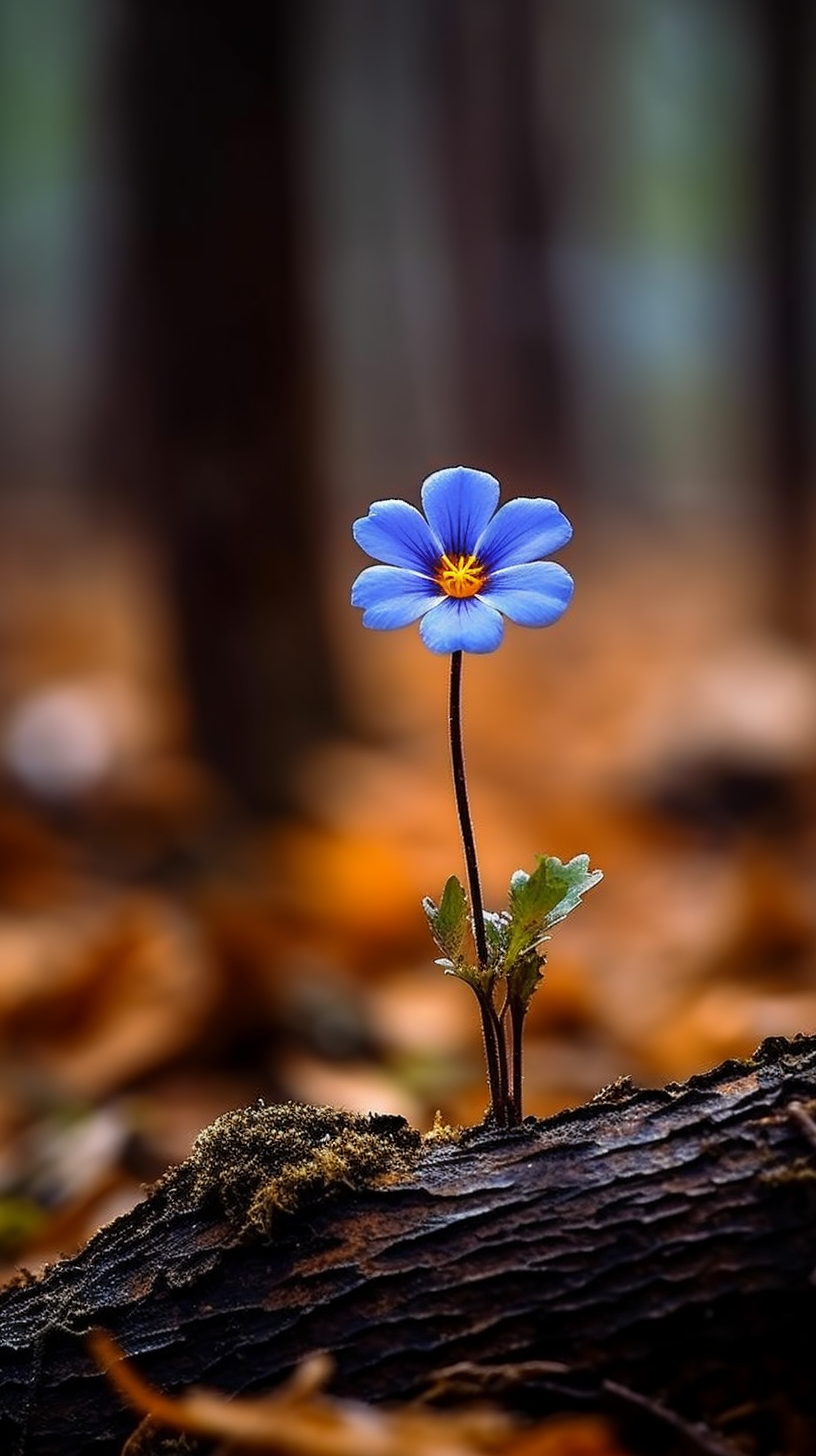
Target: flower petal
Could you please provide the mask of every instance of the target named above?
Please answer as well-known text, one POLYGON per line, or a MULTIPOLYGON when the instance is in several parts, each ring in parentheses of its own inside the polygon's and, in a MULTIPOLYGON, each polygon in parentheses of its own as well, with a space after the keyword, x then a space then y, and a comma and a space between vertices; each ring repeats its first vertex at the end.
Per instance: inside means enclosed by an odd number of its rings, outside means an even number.
POLYGON ((422 486, 422 505, 432 530, 448 554, 470 554, 474 552, 476 541, 484 531, 497 506, 500 492, 499 482, 487 473, 466 467, 459 466, 441 470, 429 476, 422 486))
POLYGON ((574 588, 573 580, 567 571, 557 563, 538 561, 499 570, 491 575, 488 588, 479 593, 480 600, 505 614, 512 622, 529 627, 542 627, 550 625, 562 615, 571 600, 574 588))
POLYGON ((553 500, 541 498, 516 498, 504 504, 485 528, 474 546, 470 549, 494 571, 513 565, 532 562, 550 554, 566 543, 572 535, 572 526, 553 500))
POLYGON ((442 551, 441 543, 437 541, 423 516, 416 508, 401 500, 385 500, 372 503, 368 515, 355 521, 352 528, 354 539, 367 554, 392 566, 405 568, 420 572, 432 573, 442 551))
POLYGON ((450 653, 461 650, 476 653, 486 653, 494 650, 500 645, 504 630, 501 616, 490 606, 475 597, 467 599, 446 598, 427 612, 420 622, 420 634, 425 647, 436 653, 450 653))
POLYGON ((402 568, 384 565, 376 565, 363 570, 352 585, 351 605, 364 608, 363 626, 381 630, 392 630, 408 625, 429 609, 439 598, 439 590, 435 583, 425 576, 402 568))

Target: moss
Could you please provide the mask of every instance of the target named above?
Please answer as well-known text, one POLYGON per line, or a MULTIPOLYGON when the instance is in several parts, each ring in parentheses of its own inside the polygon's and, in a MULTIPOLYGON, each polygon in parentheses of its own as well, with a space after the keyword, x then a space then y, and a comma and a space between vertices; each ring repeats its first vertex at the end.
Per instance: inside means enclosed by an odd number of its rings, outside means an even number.
POLYGON ((422 1138, 423 1147, 459 1146, 462 1142, 464 1131, 462 1127, 444 1123, 440 1110, 436 1110, 432 1127, 422 1138))
POLYGON ((804 1158, 797 1158, 793 1162, 773 1168, 759 1174, 760 1178, 763 1183, 776 1185, 787 1184, 808 1183, 816 1180, 816 1168, 811 1160, 804 1158))
POLYGON ((621 1075, 611 1083, 606 1085, 596 1092, 589 1103, 590 1107, 607 1106, 613 1106, 627 1102, 638 1095, 643 1089, 638 1088, 629 1075, 621 1075))
POLYGON ((203 1442, 182 1432, 173 1431, 148 1416, 140 1424, 127 1441, 125 1449, 128 1456, 199 1456, 203 1453, 212 1449, 212 1442, 203 1442))
POLYGON ((279 1217, 325 1200, 345 1189, 357 1190, 409 1172, 416 1162, 424 1140, 402 1117, 355 1114, 331 1107, 319 1107, 290 1103, 269 1106, 262 1104, 224 1114, 199 1134, 185 1168, 193 1198, 204 1203, 215 1199, 231 1222, 243 1230, 268 1234, 279 1217))

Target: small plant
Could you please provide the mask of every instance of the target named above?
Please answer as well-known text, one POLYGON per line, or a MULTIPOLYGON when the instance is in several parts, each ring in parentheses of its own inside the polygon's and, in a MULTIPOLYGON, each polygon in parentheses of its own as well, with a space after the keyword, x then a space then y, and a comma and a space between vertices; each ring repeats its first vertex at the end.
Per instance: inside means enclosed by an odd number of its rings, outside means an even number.
POLYGON ((352 585, 351 604, 363 609, 363 626, 391 631, 418 620, 421 639, 434 654, 450 654, 449 728, 454 794, 465 860, 467 889, 455 875, 447 880, 438 904, 426 898, 424 907, 445 971, 468 983, 477 997, 483 1030, 491 1118, 498 1127, 516 1126, 522 1119, 523 1025, 532 997, 543 977, 543 947, 551 929, 578 905, 582 895, 602 878, 600 870, 590 870, 588 855, 578 855, 566 863, 553 856, 540 856, 532 874, 519 869, 512 875, 506 907, 495 913, 484 909, 467 789, 462 734, 461 690, 463 653, 489 653, 502 643, 505 618, 527 627, 546 627, 559 620, 569 604, 575 584, 560 564, 542 559, 569 542, 573 528, 553 500, 517 497, 498 508, 500 485, 492 475, 462 466, 439 470, 426 479, 420 492, 424 514, 403 500, 378 500, 353 527, 355 541, 380 564, 364 568, 352 585))

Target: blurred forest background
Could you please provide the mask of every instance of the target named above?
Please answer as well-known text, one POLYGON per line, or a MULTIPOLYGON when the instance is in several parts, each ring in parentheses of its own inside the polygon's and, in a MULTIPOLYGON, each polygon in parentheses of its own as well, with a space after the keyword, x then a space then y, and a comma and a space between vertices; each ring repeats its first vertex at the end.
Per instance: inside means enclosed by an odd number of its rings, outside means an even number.
POLYGON ((423 650, 416 632, 365 633, 347 598, 363 559, 349 526, 378 497, 414 499, 431 470, 460 462, 498 474, 506 495, 551 494, 576 524, 564 562, 577 578, 575 605, 552 633, 510 628, 500 653, 465 662, 466 744, 487 904, 502 905, 510 872, 544 853, 589 853, 606 878, 555 940, 529 1029, 526 1111, 543 1114, 583 1100, 620 1074, 658 1083, 751 1051, 762 1038, 816 1027, 816 716, 813 485, 816 16, 806 0, 304 0, 202 5, 190 0, 0 0, 0 1261, 37 1264, 129 1205, 214 1115, 263 1095, 402 1113, 417 1124, 478 1121, 486 1104, 475 1003, 437 968, 419 901, 461 868, 445 740, 446 663, 423 650))

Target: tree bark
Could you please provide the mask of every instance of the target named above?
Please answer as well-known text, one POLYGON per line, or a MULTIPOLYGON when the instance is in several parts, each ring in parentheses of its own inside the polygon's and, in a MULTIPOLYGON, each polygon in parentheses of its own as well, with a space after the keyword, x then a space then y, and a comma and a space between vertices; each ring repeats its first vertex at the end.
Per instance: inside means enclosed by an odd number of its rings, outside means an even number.
MULTIPOLYGON (((812 1330, 816 1306, 816 1144, 809 1112, 816 1107, 816 1036, 765 1042, 750 1061, 733 1061, 679 1085, 648 1091, 617 1083, 584 1106, 506 1133, 471 1129, 458 1145, 422 1143, 412 1169, 282 1215, 270 1235, 243 1232, 212 1198, 196 1196, 193 1159, 174 1170, 132 1211, 99 1231, 79 1253, 0 1293, 0 1450, 38 1456, 54 1452, 114 1452, 133 1423, 86 1352, 85 1335, 95 1325, 108 1329, 151 1380, 167 1390, 204 1382, 228 1391, 272 1386, 304 1356, 327 1349, 335 1362, 334 1392, 372 1400, 404 1400, 428 1389, 443 1368, 461 1362, 497 1368, 480 1385, 511 1407, 541 1413, 572 1403, 613 1399, 616 1385, 672 1403, 690 1420, 708 1420, 747 1401, 755 1412, 785 1402, 816 1431, 809 1348, 798 1327, 812 1330), (562 1362, 561 1375, 541 1362, 562 1362)), ((768 1447, 784 1438, 775 1427, 768 1447)))

